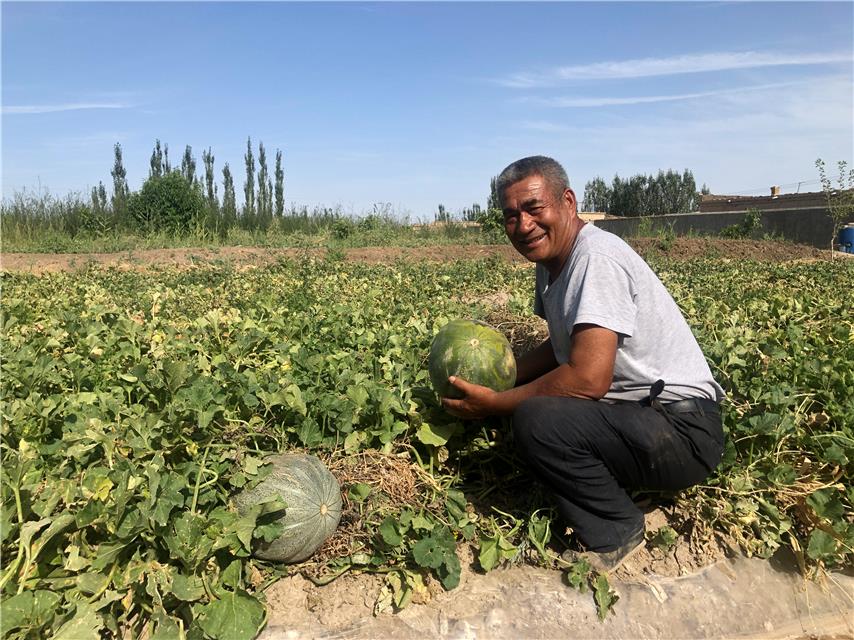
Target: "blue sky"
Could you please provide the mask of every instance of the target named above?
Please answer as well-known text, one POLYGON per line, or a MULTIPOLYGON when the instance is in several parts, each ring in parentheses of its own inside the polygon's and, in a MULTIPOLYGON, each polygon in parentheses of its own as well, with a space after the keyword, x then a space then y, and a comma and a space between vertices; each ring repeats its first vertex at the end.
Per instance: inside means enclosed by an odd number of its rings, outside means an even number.
POLYGON ((489 179, 518 157, 543 153, 562 161, 580 198, 588 179, 688 168, 715 193, 761 194, 777 183, 787 192, 818 190, 815 159, 852 161, 854 132, 854 4, 785 2, 545 3, 359 3, 44 3, 2 2, 2 197, 23 189, 86 193, 101 180, 110 188, 114 142, 122 144, 130 188, 138 190, 148 173, 149 156, 156 138, 169 145, 170 159, 178 166, 185 146, 191 145, 201 173, 201 150, 212 148, 218 181, 225 161, 230 164, 241 203, 246 139, 264 142, 271 170, 276 148, 283 152, 287 204, 339 206, 357 216, 384 202, 412 220, 431 220, 439 202, 452 212, 487 200, 489 179))

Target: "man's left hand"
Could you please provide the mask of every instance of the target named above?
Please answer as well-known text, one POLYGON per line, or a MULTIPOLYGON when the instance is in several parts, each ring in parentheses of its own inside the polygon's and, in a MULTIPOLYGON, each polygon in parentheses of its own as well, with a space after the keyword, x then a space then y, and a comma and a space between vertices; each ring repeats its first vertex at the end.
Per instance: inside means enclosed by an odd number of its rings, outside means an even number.
POLYGON ((497 392, 487 387, 470 383, 459 377, 451 376, 448 381, 465 395, 461 399, 442 398, 441 402, 445 409, 451 414, 464 419, 477 419, 496 414, 496 400, 497 392))

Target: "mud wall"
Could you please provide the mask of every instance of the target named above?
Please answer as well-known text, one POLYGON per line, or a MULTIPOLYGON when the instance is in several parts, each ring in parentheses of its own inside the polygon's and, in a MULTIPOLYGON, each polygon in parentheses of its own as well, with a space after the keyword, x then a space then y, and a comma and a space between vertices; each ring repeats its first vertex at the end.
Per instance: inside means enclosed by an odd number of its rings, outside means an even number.
MULTIPOLYGON (((671 229, 678 236, 694 234, 699 235, 717 235, 727 227, 741 224, 745 219, 746 214, 743 210, 730 212, 678 214, 645 217, 613 218, 594 221, 595 225, 622 237, 637 236, 639 225, 650 230, 653 234, 671 229)), ((761 227, 752 233, 751 237, 759 239, 766 235, 784 238, 799 243, 811 245, 820 248, 828 248, 832 233, 832 221, 825 207, 805 208, 761 212, 761 227)), ((845 222, 854 222, 853 217, 845 222)))

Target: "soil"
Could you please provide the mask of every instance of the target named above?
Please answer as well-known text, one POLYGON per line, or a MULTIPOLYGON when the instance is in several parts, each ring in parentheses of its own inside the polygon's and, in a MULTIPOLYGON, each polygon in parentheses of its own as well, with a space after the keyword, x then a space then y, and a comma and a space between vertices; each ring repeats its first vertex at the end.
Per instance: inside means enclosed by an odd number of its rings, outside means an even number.
MULTIPOLYGON (((38 274, 50 272, 83 270, 94 264, 125 269, 141 269, 169 266, 188 268, 205 264, 224 262, 240 267, 262 266, 284 259, 297 259, 307 256, 322 258, 328 253, 328 249, 280 249, 235 246, 210 249, 192 248, 137 250, 114 253, 49 254, 43 253, 0 253, 0 270, 38 274)), ((679 260, 703 257, 773 261, 806 260, 825 260, 829 253, 810 246, 776 241, 739 240, 715 238, 677 238, 670 242, 655 238, 631 238, 629 242, 643 257, 662 256, 679 260)), ((449 245, 412 248, 388 247, 374 247, 343 249, 343 259, 371 263, 386 263, 402 260, 449 261, 460 259, 479 259, 493 256, 520 263, 525 261, 510 245, 449 245)))

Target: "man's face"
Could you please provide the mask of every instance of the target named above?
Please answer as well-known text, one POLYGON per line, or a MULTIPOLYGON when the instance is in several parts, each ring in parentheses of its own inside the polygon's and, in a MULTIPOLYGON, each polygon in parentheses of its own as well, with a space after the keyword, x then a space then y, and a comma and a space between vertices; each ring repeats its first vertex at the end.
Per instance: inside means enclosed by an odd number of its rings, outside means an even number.
POLYGON ((559 271, 569 254, 574 236, 574 228, 573 221, 575 217, 576 203, 574 193, 568 188, 558 199, 543 177, 534 175, 513 184, 505 189, 503 210, 504 216, 505 232, 516 250, 530 261, 541 263, 550 271, 559 271))

